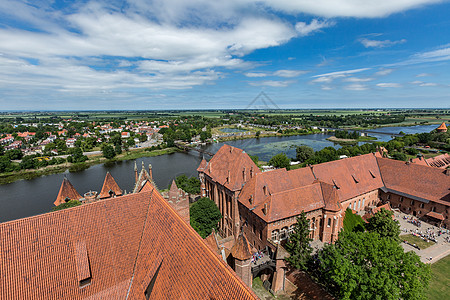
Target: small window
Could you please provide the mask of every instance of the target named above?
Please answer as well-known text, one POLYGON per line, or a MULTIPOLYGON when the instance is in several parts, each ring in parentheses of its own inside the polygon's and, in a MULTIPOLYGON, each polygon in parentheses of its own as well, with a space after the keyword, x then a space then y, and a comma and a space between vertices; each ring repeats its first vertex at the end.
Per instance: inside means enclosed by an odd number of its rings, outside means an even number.
POLYGON ((330 227, 331 225, 331 218, 328 218, 328 221, 327 226, 330 227))
POLYGON ((436 207, 434 205, 431 210, 432 212, 436 212, 436 207))
POLYGON ((424 208, 424 203, 421 203, 420 206, 420 208, 424 208))
POLYGON ((403 197, 400 197, 399 201, 402 202, 403 202, 403 197))
POLYGON ((414 200, 411 200, 411 205, 414 205, 414 200))
POLYGON ((387 195, 387 200, 390 200, 391 196, 390 198, 390 194, 387 195))
POLYGON ((262 240, 262 230, 260 230, 259 233, 259 239, 262 240))

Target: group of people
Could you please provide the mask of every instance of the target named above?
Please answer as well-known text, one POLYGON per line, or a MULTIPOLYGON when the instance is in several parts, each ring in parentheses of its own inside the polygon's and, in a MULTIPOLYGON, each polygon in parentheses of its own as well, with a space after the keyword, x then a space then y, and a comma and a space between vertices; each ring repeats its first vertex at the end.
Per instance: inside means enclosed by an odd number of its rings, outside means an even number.
POLYGON ((405 219, 403 220, 407 220, 407 222, 412 224, 415 225, 420 228, 421 226, 421 221, 418 220, 411 216, 409 219, 407 216, 402 217, 405 219))
POLYGON ((252 255, 251 263, 252 261, 252 263, 256 263, 258 260, 263 258, 264 256, 264 254, 260 251, 258 251, 252 255))
POLYGON ((414 231, 411 230, 413 235, 415 236, 419 236, 420 237, 426 241, 432 241, 436 243, 437 243, 436 236, 435 232, 431 230, 433 229, 431 228, 426 228, 428 229, 424 232, 420 231, 420 233, 418 229, 417 229, 414 231))

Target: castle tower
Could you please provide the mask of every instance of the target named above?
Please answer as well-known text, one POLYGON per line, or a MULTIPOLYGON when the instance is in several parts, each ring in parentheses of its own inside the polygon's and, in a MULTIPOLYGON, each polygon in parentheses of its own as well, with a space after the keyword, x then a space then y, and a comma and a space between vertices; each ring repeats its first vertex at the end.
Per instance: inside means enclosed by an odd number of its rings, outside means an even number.
POLYGON ((243 232, 241 232, 238 237, 234 245, 231 250, 231 254, 234 259, 234 269, 236 273, 243 281, 247 286, 252 287, 252 278, 251 265, 252 251, 249 243, 243 232))
POLYGON ((107 173, 100 193, 98 196, 99 199, 103 199, 110 198, 118 196, 122 196, 123 192, 118 185, 112 176, 108 171, 107 173))
POLYGON ((445 132, 443 133, 447 132, 447 128, 445 122, 444 122, 435 130, 438 132, 445 132))

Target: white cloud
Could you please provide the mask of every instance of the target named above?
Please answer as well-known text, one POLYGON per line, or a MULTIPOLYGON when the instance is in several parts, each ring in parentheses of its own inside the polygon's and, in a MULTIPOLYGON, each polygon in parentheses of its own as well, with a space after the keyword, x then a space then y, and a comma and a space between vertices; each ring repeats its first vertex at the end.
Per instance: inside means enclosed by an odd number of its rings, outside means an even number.
POLYGON ((282 10, 288 13, 298 12, 327 17, 367 17, 371 18, 378 17, 383 17, 395 13, 435 3, 443 2, 443 0, 388 0, 366 1, 344 0, 307 0, 303 1, 281 0, 266 0, 264 1, 259 1, 271 7, 282 10))
POLYGON ((351 84, 344 87, 347 90, 361 91, 369 89, 367 85, 359 84, 351 84))
POLYGON ((385 41, 377 40, 370 40, 366 38, 363 38, 359 40, 366 48, 372 47, 379 48, 389 47, 398 44, 402 44, 406 42, 406 39, 404 39, 396 41, 384 40, 385 41))
POLYGON ((395 70, 393 69, 382 69, 378 71, 373 75, 378 76, 385 76, 390 74, 395 70))
POLYGON ((400 88, 401 86, 400 84, 396 83, 379 83, 375 85, 382 88, 400 88))
POLYGON ((288 78, 296 77, 303 74, 307 73, 307 71, 295 70, 278 70, 273 73, 273 76, 276 76, 288 78))
POLYGON ((329 86, 322 85, 321 88, 323 90, 333 90, 333 88, 329 86))
POLYGON ((250 72, 243 74, 248 77, 254 78, 265 77, 269 75, 267 73, 253 72, 250 72))
POLYGON ((291 84, 295 82, 296 81, 281 81, 267 80, 265 81, 249 82, 249 85, 254 86, 262 86, 279 87, 286 87, 291 84))
POLYGON ((331 21, 318 21, 317 19, 313 19, 310 24, 308 24, 304 22, 299 22, 295 25, 295 29, 296 29, 300 36, 306 36, 313 32, 317 31, 323 28, 329 27, 335 25, 335 22, 331 21))
POLYGON ((438 86, 438 84, 436 83, 425 82, 419 81, 413 81, 409 83, 423 87, 431 87, 438 86))
POLYGON ((372 78, 365 78, 351 77, 347 77, 349 78, 344 78, 343 81, 348 82, 366 82, 371 81, 374 79, 372 78))
POLYGON ((423 52, 421 53, 417 53, 411 56, 407 59, 398 63, 392 64, 389 66, 400 66, 418 64, 433 62, 444 61, 450 60, 450 44, 447 44, 440 47, 435 50, 423 52))
POLYGON ((426 73, 419 73, 421 74, 417 74, 416 77, 425 77, 432 76, 432 74, 426 73))
POLYGON ((356 69, 341 71, 334 72, 322 74, 316 75, 311 77, 314 77, 312 78, 319 77, 325 77, 332 76, 345 75, 357 73, 366 71, 372 69, 370 68, 359 68, 361 69, 356 69))

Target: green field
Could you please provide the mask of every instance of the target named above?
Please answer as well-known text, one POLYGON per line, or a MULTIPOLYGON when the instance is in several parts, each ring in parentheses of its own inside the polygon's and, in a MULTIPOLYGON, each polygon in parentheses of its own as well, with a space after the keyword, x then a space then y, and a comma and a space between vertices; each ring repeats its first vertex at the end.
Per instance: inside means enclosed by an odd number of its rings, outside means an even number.
POLYGON ((427 242, 422 239, 422 238, 416 236, 410 235, 412 234, 409 234, 405 235, 401 235, 400 238, 403 242, 405 240, 411 244, 415 244, 416 245, 422 250, 434 245, 435 243, 431 241, 427 242))
POLYGON ((431 265, 431 278, 428 291, 426 293, 429 300, 433 300, 448 299, 450 294, 450 255, 446 256, 446 257, 431 265))

